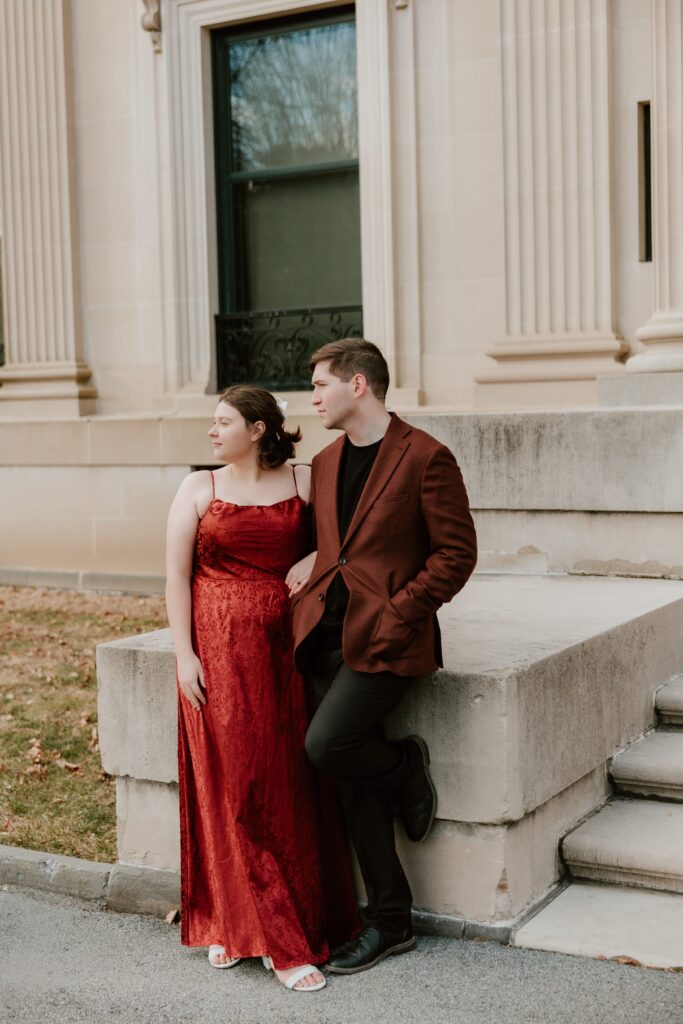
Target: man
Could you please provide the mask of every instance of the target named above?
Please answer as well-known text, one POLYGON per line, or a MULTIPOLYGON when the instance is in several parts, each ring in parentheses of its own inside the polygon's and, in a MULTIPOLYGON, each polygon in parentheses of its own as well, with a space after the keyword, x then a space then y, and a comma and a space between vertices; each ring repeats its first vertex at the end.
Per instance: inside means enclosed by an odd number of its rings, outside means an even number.
POLYGON ((378 347, 364 339, 343 339, 324 346, 312 355, 313 404, 326 428, 345 432, 313 459, 311 490, 317 552, 294 567, 290 578, 296 661, 313 682, 319 705, 305 740, 310 761, 336 779, 367 894, 366 927, 359 937, 334 952, 327 968, 334 973, 353 973, 369 968, 388 955, 404 952, 416 945, 411 922, 412 894, 395 849, 393 817, 399 811, 409 838, 419 843, 427 837, 436 813, 436 794, 429 773, 427 744, 418 736, 391 743, 384 738, 380 720, 397 705, 416 677, 433 672, 443 662, 436 611, 465 585, 476 564, 476 536, 461 475, 452 453, 430 435, 405 423, 384 406, 389 379, 387 363, 378 347))

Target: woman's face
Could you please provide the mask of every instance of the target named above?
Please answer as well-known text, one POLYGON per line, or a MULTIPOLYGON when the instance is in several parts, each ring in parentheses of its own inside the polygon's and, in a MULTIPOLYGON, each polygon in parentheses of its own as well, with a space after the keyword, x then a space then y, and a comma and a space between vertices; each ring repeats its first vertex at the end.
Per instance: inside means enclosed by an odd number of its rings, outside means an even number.
POLYGON ((264 424, 260 421, 255 424, 248 424, 240 412, 228 403, 220 401, 216 408, 213 425, 207 433, 212 442, 214 455, 216 459, 222 462, 229 463, 240 460, 247 456, 256 457, 257 445, 258 441, 263 432, 264 424))

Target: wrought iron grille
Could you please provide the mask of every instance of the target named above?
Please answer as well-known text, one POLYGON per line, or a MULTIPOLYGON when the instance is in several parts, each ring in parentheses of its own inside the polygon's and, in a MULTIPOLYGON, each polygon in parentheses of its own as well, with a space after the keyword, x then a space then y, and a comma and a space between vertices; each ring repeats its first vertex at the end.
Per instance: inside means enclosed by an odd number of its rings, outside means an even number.
POLYGON ((305 390, 310 386, 309 360, 312 353, 327 342, 345 337, 362 337, 362 306, 338 306, 326 308, 216 314, 217 361, 218 390, 239 383, 255 383, 272 390, 286 391, 305 390))

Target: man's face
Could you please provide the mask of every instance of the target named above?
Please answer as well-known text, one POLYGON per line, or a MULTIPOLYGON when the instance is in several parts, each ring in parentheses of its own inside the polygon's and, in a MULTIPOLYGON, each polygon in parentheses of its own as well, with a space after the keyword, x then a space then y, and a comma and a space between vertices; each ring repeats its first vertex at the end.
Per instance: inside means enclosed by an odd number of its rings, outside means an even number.
POLYGON ((356 408, 354 397, 356 392, 355 377, 346 383, 329 371, 329 362, 321 362, 315 367, 312 377, 313 392, 311 401, 325 427, 329 429, 344 429, 344 424, 356 408))

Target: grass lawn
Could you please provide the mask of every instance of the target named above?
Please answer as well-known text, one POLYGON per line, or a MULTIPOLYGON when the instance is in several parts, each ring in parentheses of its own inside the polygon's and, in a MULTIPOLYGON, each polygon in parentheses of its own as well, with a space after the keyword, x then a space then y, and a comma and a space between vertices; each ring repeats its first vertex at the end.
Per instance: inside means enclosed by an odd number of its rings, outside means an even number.
POLYGON ((95 644, 167 626, 163 595, 141 597, 37 588, 0 586, 0 843, 108 862, 116 862, 115 780, 102 771, 97 738, 97 689, 95 669, 95 644))

